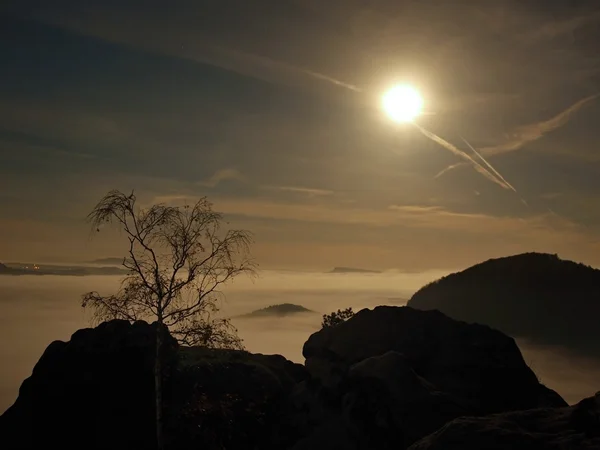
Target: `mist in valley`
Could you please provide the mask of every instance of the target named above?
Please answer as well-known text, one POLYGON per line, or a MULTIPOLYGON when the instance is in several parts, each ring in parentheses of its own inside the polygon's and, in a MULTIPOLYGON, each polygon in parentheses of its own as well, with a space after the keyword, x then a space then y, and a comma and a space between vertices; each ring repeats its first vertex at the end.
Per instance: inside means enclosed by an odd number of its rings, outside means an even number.
MULTIPOLYGON (((351 306, 355 311, 384 304, 402 306, 419 287, 445 274, 440 272, 412 273, 388 272, 373 274, 352 273, 340 274, 262 270, 258 279, 239 278, 224 288, 225 298, 220 306, 223 315, 231 317, 248 350, 255 353, 280 354, 295 362, 303 363, 302 347, 309 335, 319 329, 322 314, 351 306), (315 313, 302 313, 281 317, 244 318, 240 316, 265 307, 282 303, 301 305, 315 313)), ((59 276, 5 276, 0 278, 0 326, 3 331, 3 340, 0 346, 0 356, 4 367, 0 377, 0 408, 2 412, 13 403, 23 380, 30 375, 33 367, 52 340, 68 340, 75 330, 90 326, 90 313, 84 311, 80 304, 81 294, 93 290, 111 294, 118 288, 120 276, 87 276, 81 277, 59 276)), ((517 341, 527 362, 547 386, 558 391, 570 404, 596 392, 600 371, 600 361, 575 355, 562 348, 536 345, 517 337, 517 341)))

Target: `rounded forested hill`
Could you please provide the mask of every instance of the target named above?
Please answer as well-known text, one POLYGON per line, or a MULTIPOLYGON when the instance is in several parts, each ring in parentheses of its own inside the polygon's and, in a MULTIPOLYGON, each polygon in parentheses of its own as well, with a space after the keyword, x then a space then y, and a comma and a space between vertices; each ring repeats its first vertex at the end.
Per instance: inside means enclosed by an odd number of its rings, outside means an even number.
POLYGON ((407 306, 424 310, 436 309, 455 319, 489 325, 513 336, 525 337, 537 342, 563 345, 586 354, 600 355, 600 271, 585 265, 562 259, 552 254, 526 253, 513 256, 489 260, 471 267, 461 272, 451 274, 429 284, 417 291, 409 301, 407 306))
POLYGON ((244 318, 265 317, 280 317, 292 315, 300 313, 313 313, 315 312, 300 305, 287 303, 281 304, 273 305, 257 310, 253 311, 249 313, 238 317, 244 318))

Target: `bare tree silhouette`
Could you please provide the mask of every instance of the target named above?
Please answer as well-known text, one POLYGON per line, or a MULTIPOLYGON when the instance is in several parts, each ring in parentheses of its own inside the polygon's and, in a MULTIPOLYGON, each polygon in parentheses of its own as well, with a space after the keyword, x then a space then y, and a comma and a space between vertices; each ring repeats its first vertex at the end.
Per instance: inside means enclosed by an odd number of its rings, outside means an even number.
POLYGON ((157 448, 161 450, 164 446, 162 432, 162 389, 161 332, 166 326, 177 340, 184 345, 198 345, 221 348, 244 348, 234 326, 227 319, 214 317, 218 310, 222 286, 240 274, 256 275, 256 266, 250 256, 251 233, 241 230, 221 231, 223 219, 221 214, 213 211, 211 203, 204 197, 191 206, 176 207, 158 204, 142 209, 136 207, 136 197, 133 192, 129 196, 114 189, 105 195, 87 217, 94 230, 99 231, 102 225, 108 223, 115 225, 124 232, 129 242, 128 255, 121 264, 130 272, 122 281, 119 291, 115 295, 103 296, 96 292, 88 292, 82 296, 82 307, 93 309, 93 321, 98 322, 117 318, 129 320, 156 320, 157 324, 154 376, 155 380, 157 448))

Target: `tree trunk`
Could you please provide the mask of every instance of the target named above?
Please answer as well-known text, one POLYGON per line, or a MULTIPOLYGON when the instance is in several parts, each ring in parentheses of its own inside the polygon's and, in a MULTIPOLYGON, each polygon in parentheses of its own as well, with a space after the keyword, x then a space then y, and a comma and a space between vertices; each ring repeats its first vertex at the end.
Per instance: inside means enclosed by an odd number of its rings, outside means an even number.
POLYGON ((162 406, 162 348, 162 323, 157 321, 156 336, 156 344, 155 349, 156 349, 154 370, 155 392, 156 427, 156 438, 157 450, 164 450, 163 433, 162 406))

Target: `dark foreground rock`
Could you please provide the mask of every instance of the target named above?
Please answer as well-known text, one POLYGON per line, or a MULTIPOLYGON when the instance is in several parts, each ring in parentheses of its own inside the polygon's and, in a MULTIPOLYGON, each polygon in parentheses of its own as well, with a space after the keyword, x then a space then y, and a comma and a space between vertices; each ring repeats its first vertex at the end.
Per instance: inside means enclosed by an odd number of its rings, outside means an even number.
POLYGON ((411 446, 409 450, 445 450, 450 449, 473 450, 541 450, 552 449, 587 450, 600 448, 600 392, 595 397, 589 398, 572 407, 536 409, 527 411, 521 411, 476 418, 472 417, 459 418, 449 423, 438 431, 411 446))
POLYGON ((214 350, 202 348, 182 348, 180 352, 180 362, 176 376, 177 384, 173 389, 171 410, 172 418, 168 432, 170 439, 170 448, 176 449, 191 448, 216 449, 286 449, 298 439, 298 430, 293 423, 293 411, 290 399, 291 392, 297 384, 309 377, 303 366, 291 362, 279 355, 264 355, 232 350, 214 350))
MULTIPOLYGON (((68 448, 103 449, 155 449, 154 359, 156 327, 143 322, 131 323, 116 320, 102 324, 96 328, 80 330, 74 334, 69 342, 54 341, 46 350, 29 377, 22 383, 17 401, 0 418, 0 448, 12 449, 68 448)), ((166 334, 164 349, 165 370, 163 376, 164 426, 167 449, 197 448, 210 449, 235 448, 280 449, 288 446, 287 441, 296 439, 284 418, 291 417, 286 407, 291 389, 307 376, 303 366, 291 363, 280 356, 255 355, 240 351, 210 351, 205 349, 179 348, 175 340, 166 334)))
MULTIPOLYGON (((126 321, 115 320, 100 325, 94 329, 82 329, 73 334, 69 342, 56 341, 50 344, 34 368, 31 376, 24 381, 20 388, 17 401, 0 419, 0 435, 7 449, 33 449, 50 447, 103 449, 112 448, 152 448, 154 441, 154 368, 156 327, 143 322, 137 322, 132 325, 126 321)), ((178 343, 167 334, 164 347, 165 371, 165 382, 168 387, 178 343)))
POLYGON ((362 310, 347 321, 313 334, 303 348, 307 368, 317 387, 312 389, 327 408, 314 432, 299 443, 295 449, 315 447, 324 436, 338 433, 354 446, 345 448, 404 448, 453 419, 462 416, 480 416, 494 413, 544 407, 561 407, 567 404, 557 393, 540 384, 536 376, 524 361, 513 339, 489 327, 458 322, 436 311, 420 311, 405 307, 382 307, 371 310, 362 310))
POLYGON ((400 354, 405 365, 439 391, 451 394, 468 402, 474 410, 484 414, 545 406, 565 406, 565 402, 553 391, 540 384, 535 374, 526 364, 514 340, 498 331, 478 324, 469 324, 451 319, 437 311, 421 311, 406 307, 381 306, 371 310, 362 310, 351 319, 337 326, 321 330, 310 337, 303 349, 307 369, 325 384, 335 384, 338 376, 345 373, 354 365, 373 357, 377 357, 391 351, 400 354))
MULTIPOLYGON (((249 352, 178 347, 173 338, 165 335, 164 406, 164 426, 166 449, 291 450, 347 449, 364 450, 420 448, 518 448, 526 433, 544 433, 548 423, 557 439, 539 440, 542 449, 575 448, 596 443, 594 434, 598 424, 598 399, 591 399, 572 409, 553 391, 540 384, 532 371, 527 367, 513 339, 488 327, 458 322, 436 311, 420 311, 405 307, 382 307, 360 311, 347 321, 313 334, 304 346, 305 366, 295 364, 278 355, 258 355, 249 352), (492 447, 487 439, 514 444, 508 447, 492 447), (559 439, 565 439, 566 447, 555 446, 559 439)), ((156 327, 142 322, 111 321, 93 329, 79 330, 69 342, 52 342, 22 387, 16 402, 0 419, 0 447, 9 449, 70 448, 103 449, 155 449, 153 369, 156 327)))

